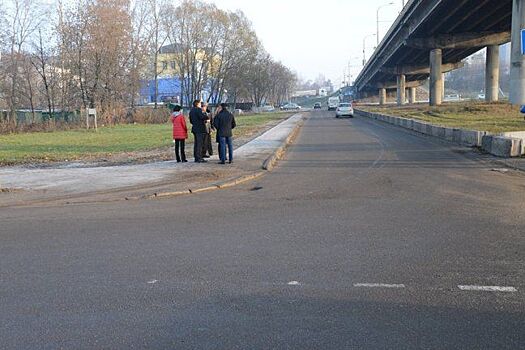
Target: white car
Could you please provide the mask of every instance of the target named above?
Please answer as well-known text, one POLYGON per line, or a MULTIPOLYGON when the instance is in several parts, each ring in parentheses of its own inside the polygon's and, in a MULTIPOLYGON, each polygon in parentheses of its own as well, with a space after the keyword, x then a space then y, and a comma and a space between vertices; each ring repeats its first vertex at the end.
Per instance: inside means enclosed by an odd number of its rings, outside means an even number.
POLYGON ((290 103, 285 105, 280 108, 282 110, 300 110, 302 107, 294 103, 290 103))
POLYGON ((351 103, 340 103, 336 110, 336 118, 347 116, 351 118, 354 116, 354 112, 353 107, 351 103))

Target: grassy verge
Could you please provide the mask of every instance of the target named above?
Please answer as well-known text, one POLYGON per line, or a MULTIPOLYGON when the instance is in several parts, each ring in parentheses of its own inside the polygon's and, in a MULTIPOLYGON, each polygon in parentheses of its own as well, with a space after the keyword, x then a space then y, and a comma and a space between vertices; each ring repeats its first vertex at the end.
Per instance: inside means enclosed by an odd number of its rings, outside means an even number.
MULTIPOLYGON (((172 141, 171 130, 171 124, 141 124, 137 125, 121 125, 110 127, 99 128, 98 132, 83 130, 26 133, 5 135, 0 135, 0 164, 7 165, 88 159, 93 160, 109 157, 116 154, 150 151, 158 149, 164 149, 170 146, 172 141)), ((247 137, 255 133, 269 123, 278 121, 288 117, 291 113, 271 113, 273 114, 246 115, 236 117, 238 126, 235 130, 235 137, 247 137)), ((191 133, 188 142, 192 143, 193 139, 191 133)))
POLYGON ((422 105, 397 107, 398 106, 372 107, 358 107, 368 111, 421 120, 435 124, 450 127, 465 128, 475 130, 486 131, 494 133, 525 130, 525 122, 524 117, 515 106, 505 103, 492 103, 466 102, 464 103, 451 103, 436 107, 431 107, 422 105))

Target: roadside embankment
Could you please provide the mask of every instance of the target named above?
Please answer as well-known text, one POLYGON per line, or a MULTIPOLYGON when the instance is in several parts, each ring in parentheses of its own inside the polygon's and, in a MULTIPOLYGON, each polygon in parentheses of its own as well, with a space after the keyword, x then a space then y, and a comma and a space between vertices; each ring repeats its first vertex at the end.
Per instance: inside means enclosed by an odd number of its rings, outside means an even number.
MULTIPOLYGON (((381 108, 361 107, 355 111, 359 115, 394 125, 426 135, 463 145, 473 147, 477 147, 485 152, 495 156, 504 158, 519 157, 525 155, 525 132, 512 130, 518 127, 518 122, 513 118, 514 126, 510 127, 496 126, 490 123, 485 119, 486 124, 476 124, 482 126, 486 126, 493 131, 480 130, 477 128, 471 129, 467 127, 459 127, 455 125, 473 125, 473 123, 466 123, 464 117, 459 116, 453 117, 451 114, 445 122, 443 117, 434 120, 430 118, 418 119, 417 114, 405 113, 399 113, 402 109, 390 108, 392 109, 381 108), (399 116, 395 114, 401 114, 405 116, 399 116)), ((525 128, 525 122, 522 122, 524 130, 525 128)))

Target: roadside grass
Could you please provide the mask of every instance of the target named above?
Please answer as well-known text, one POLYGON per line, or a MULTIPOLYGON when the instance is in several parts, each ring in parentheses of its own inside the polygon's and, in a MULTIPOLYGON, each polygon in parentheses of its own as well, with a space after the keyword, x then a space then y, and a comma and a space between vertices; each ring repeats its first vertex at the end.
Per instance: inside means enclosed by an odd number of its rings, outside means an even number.
MULTIPOLYGON (((169 148, 172 143, 172 128, 170 123, 164 124, 149 124, 121 125, 99 128, 98 132, 88 131, 83 129, 68 131, 41 132, 0 135, 0 165, 12 165, 30 163, 40 163, 64 161, 71 161, 87 159, 93 160, 100 159, 117 154, 157 150, 169 148)), ((288 117, 291 113, 270 113, 272 114, 244 115, 236 117, 238 127, 235 130, 235 137, 248 137, 256 133, 269 123, 278 121, 288 117)), ((193 137, 190 131, 188 143, 193 142, 193 137)), ((187 127, 191 128, 189 122, 187 127)))
POLYGON ((475 130, 486 131, 494 133, 517 131, 525 131, 525 122, 524 117, 516 107, 504 102, 496 103, 468 102, 462 103, 449 103, 436 107, 430 107, 425 105, 407 106, 400 107, 394 106, 374 107, 366 106, 358 107, 365 110, 378 113, 421 120, 438 125, 449 127, 465 128, 475 130))

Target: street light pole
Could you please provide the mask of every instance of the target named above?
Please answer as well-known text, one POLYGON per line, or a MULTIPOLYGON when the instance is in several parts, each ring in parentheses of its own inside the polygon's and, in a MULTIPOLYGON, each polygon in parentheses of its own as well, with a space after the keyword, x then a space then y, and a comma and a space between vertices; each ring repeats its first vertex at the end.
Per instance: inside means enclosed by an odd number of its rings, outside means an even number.
POLYGON ((366 36, 365 36, 363 40, 363 68, 366 64, 366 39, 377 35, 375 34, 371 34, 366 36))
POLYGON ((385 4, 378 7, 376 13, 376 24, 377 46, 379 46, 380 39, 379 28, 379 13, 382 8, 389 6, 394 5, 394 2, 390 2, 390 3, 385 4))

